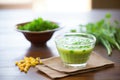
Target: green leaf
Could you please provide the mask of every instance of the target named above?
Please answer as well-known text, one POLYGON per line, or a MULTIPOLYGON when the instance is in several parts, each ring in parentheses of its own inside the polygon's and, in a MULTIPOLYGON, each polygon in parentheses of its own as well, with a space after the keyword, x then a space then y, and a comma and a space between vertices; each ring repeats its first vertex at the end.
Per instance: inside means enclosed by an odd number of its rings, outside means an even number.
POLYGON ((88 33, 92 34, 96 37, 97 41, 98 42, 102 44, 106 47, 108 55, 110 55, 112 51, 112 48, 118 48, 116 49, 120 50, 120 25, 118 24, 120 24, 116 19, 114 22, 110 22, 112 21, 110 20, 112 15, 109 13, 108 13, 104 16, 106 17, 100 20, 95 23, 89 23, 85 25, 84 25, 86 29, 86 33, 88 33))
POLYGON ((109 13, 108 12, 105 16, 105 18, 109 18, 107 19, 111 18, 111 14, 109 13))
POLYGON ((76 29, 71 29, 70 32, 77 32, 76 29))

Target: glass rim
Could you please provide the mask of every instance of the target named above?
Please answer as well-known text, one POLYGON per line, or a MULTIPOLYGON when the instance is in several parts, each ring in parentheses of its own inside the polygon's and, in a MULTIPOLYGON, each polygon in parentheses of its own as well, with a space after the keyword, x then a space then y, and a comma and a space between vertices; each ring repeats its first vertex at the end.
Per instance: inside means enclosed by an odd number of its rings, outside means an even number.
POLYGON ((96 42, 96 37, 94 35, 87 33, 80 33, 76 32, 74 33, 66 33, 60 34, 56 36, 55 37, 55 42, 58 42, 59 39, 66 36, 87 36, 92 38, 92 42, 96 42))

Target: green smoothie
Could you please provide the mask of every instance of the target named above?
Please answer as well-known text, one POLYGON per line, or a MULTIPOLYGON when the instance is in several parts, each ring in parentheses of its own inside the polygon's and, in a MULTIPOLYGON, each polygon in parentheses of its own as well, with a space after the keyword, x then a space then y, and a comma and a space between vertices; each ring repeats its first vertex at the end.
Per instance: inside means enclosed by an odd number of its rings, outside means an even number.
POLYGON ((89 58, 90 54, 92 51, 94 47, 93 43, 93 39, 85 36, 77 35, 73 35, 71 36, 67 35, 62 38, 58 39, 57 44, 57 48, 61 58, 64 63, 71 64, 81 64, 86 63, 86 62, 89 58))

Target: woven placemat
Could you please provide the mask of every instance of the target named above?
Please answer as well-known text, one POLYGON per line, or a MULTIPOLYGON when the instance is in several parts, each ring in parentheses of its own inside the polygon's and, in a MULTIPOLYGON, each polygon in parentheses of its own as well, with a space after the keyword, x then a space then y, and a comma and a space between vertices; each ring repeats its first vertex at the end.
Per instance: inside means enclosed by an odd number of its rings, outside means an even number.
POLYGON ((82 68, 78 68, 66 67, 64 66, 60 58, 61 57, 53 57, 41 60, 43 61, 43 65, 37 65, 36 68, 37 68, 41 71, 46 74, 50 77, 54 79, 55 78, 61 78, 67 76, 76 74, 81 73, 88 72, 101 69, 102 68, 109 67, 113 65, 115 63, 101 56, 94 52, 92 52, 92 53, 87 63, 88 63, 86 67, 82 68))

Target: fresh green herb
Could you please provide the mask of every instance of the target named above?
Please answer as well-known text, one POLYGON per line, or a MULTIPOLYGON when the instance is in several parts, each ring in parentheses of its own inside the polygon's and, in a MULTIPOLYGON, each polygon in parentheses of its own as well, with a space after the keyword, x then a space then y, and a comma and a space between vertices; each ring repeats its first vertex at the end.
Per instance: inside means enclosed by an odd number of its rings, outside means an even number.
POLYGON ((76 29, 71 29, 70 32, 77 32, 76 29))
POLYGON ((86 50, 81 51, 84 52, 86 52, 86 50))
POLYGON ((22 26, 19 26, 18 29, 22 30, 35 31, 40 31, 51 30, 59 27, 57 23, 46 20, 41 19, 43 18, 37 18, 39 19, 34 19, 34 20, 22 26))
POLYGON ((70 53, 74 53, 74 51, 72 50, 70 50, 70 53))
POLYGON ((99 21, 95 23, 89 23, 85 25, 80 25, 80 27, 82 27, 86 28, 86 32, 85 30, 84 32, 92 34, 95 36, 96 36, 98 44, 99 43, 101 43, 106 47, 108 55, 111 55, 112 51, 112 49, 116 47, 119 51, 120 49, 120 26, 119 21, 116 20, 113 22, 110 21, 111 17, 111 14, 109 13, 105 15, 105 18, 104 18, 99 21))

